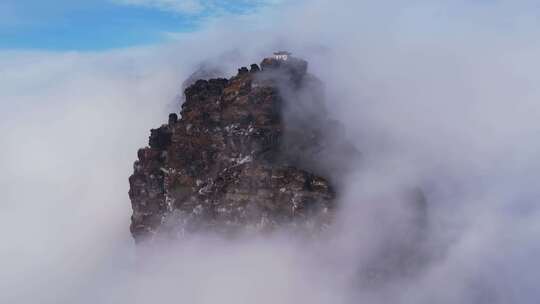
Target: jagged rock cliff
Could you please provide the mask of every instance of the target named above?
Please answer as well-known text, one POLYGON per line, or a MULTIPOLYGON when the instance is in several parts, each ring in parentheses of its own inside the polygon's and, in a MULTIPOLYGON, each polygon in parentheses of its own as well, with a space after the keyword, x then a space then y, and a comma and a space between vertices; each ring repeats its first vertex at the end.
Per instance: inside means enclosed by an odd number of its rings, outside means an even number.
POLYGON ((199 80, 185 90, 185 99, 180 115, 170 114, 168 123, 151 131, 148 147, 139 150, 130 184, 129 194, 133 209, 131 232, 137 242, 157 234, 177 236, 192 232, 207 231, 227 233, 270 231, 283 226, 316 231, 330 222, 335 208, 335 187, 330 179, 339 162, 333 162, 338 146, 340 153, 354 155, 358 152, 344 140, 337 140, 340 128, 325 116, 320 82, 307 73, 307 62, 294 57, 286 61, 267 58, 259 65, 253 64, 250 69, 243 67, 230 79, 199 80))

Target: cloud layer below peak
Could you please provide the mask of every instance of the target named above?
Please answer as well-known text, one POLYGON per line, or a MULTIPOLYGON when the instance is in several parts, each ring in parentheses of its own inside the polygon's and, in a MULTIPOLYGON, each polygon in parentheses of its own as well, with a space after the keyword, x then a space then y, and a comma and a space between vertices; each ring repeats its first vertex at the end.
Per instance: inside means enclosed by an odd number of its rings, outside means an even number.
POLYGON ((0 302, 5 303, 244 303, 412 303, 471 304, 538 303, 540 272, 535 265, 540 252, 539 164, 540 104, 538 45, 533 1, 456 1, 331 1, 315 0, 239 19, 228 16, 199 31, 180 35, 174 43, 153 47, 89 53, 67 52, 0 52, 0 139, 2 143, 0 229, 5 232, 0 248, 0 302), (182 81, 202 63, 221 66, 227 75, 282 48, 310 61, 310 70, 325 83, 329 112, 346 125, 347 135, 363 153, 367 164, 343 194, 343 212, 337 225, 343 227, 331 242, 300 246, 282 238, 231 243, 206 238, 187 240, 179 246, 167 248, 164 259, 138 261, 129 233, 130 206, 127 181, 138 148, 146 144, 149 130, 165 122, 169 111, 179 111, 178 98, 182 81), (369 261, 369 254, 384 249, 384 241, 408 232, 400 224, 403 213, 391 203, 365 200, 373 191, 401 181, 414 181, 424 188, 429 204, 429 250, 438 256, 417 275, 399 278, 378 289, 363 289, 356 286, 354 278, 369 261))

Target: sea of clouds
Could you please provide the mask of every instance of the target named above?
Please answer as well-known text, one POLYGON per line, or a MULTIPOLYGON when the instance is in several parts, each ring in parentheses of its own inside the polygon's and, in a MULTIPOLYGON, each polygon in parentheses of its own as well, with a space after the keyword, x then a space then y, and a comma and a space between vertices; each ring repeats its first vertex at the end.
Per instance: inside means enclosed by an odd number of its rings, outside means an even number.
POLYGON ((0 303, 13 303, 401 303, 537 303, 540 298, 540 269, 535 261, 540 254, 540 213, 538 202, 540 195, 540 78, 538 6, 532 1, 295 1, 247 15, 217 18, 195 33, 171 35, 174 41, 154 46, 95 52, 0 51, 0 188, 3 192, 0 207, 0 303), (181 84, 202 62, 214 64, 231 76, 237 67, 255 62, 281 48, 309 60, 311 72, 324 81, 328 111, 343 123, 348 137, 363 154, 364 166, 343 184, 342 208, 330 236, 312 241, 295 240, 285 235, 229 242, 195 235, 179 244, 164 244, 156 255, 136 250, 128 231, 131 211, 127 180, 138 148, 146 145, 149 129, 165 122, 168 112, 178 111, 181 84), (370 287, 358 281, 361 274, 391 243, 407 237, 412 228, 407 220, 410 211, 396 199, 384 197, 388 189, 405 183, 421 185, 428 202, 428 229, 423 247, 430 259, 412 274, 398 275, 370 287))

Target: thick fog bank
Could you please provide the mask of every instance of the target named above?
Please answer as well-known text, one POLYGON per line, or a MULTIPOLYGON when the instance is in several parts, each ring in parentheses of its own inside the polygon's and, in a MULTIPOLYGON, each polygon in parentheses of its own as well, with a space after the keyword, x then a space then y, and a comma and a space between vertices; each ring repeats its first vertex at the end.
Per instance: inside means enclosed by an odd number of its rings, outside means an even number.
POLYGON ((534 259, 539 253, 540 216, 538 206, 540 171, 540 106, 537 14, 533 1, 414 1, 405 5, 387 1, 300 1, 258 14, 217 20, 199 32, 182 35, 173 43, 156 47, 94 53, 0 52, 0 140, 3 144, 0 160, 2 197, 0 224, 4 237, 0 250, 0 303, 137 303, 178 301, 195 303, 536 303, 540 297, 537 285, 540 275, 534 259), (183 81, 205 63, 231 76, 237 67, 256 62, 276 49, 287 49, 310 62, 310 71, 323 81, 328 112, 344 124, 347 137, 362 152, 363 162, 359 170, 343 182, 342 207, 335 224, 320 240, 297 240, 284 233, 267 238, 227 241, 205 236, 193 236, 179 244, 161 244, 157 253, 134 249, 129 233, 128 177, 138 148, 146 144, 149 129, 165 122, 169 111, 178 111, 178 100, 183 81), (426 221, 414 264, 411 271, 398 271, 390 251, 407 246, 416 226, 411 224, 414 214, 393 191, 406 184, 422 187, 427 202, 426 221))

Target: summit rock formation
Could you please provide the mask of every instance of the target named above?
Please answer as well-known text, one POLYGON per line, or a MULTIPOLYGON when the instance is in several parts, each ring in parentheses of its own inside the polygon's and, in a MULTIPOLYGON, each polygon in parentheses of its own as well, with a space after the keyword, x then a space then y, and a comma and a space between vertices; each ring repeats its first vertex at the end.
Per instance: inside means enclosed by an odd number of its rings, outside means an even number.
POLYGON ((185 101, 181 107, 180 118, 174 113, 170 114, 168 123, 150 131, 149 146, 138 150, 138 159, 134 164, 134 172, 129 179, 130 187, 129 194, 133 209, 131 232, 137 242, 158 235, 181 236, 186 233, 208 231, 228 234, 271 231, 279 227, 292 227, 313 232, 324 228, 331 221, 335 208, 336 188, 331 179, 332 157, 339 146, 340 153, 357 154, 356 149, 344 140, 338 140, 340 129, 337 123, 328 119, 324 109, 320 82, 307 72, 308 62, 295 58, 285 61, 266 57, 260 65, 252 64, 250 68, 242 67, 234 77, 199 80, 185 89, 185 101))

